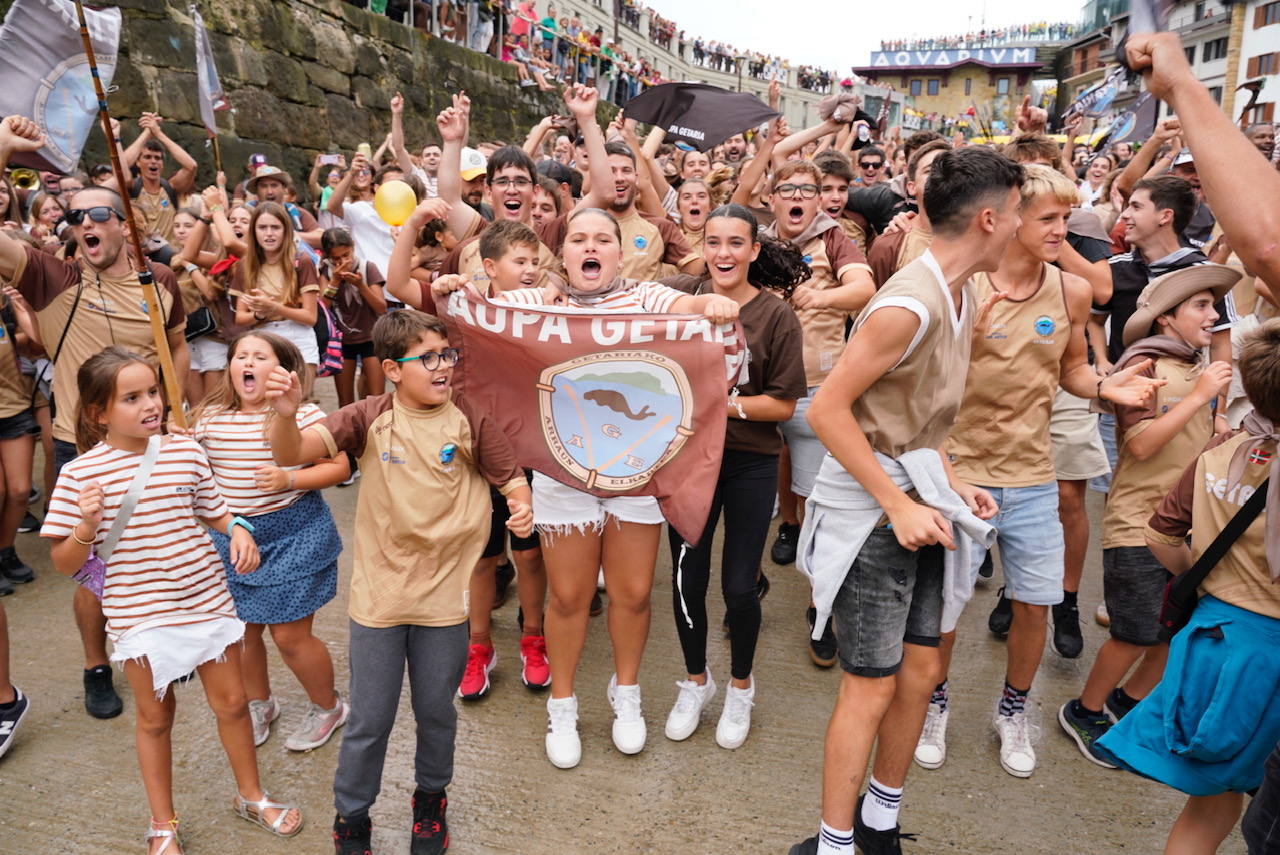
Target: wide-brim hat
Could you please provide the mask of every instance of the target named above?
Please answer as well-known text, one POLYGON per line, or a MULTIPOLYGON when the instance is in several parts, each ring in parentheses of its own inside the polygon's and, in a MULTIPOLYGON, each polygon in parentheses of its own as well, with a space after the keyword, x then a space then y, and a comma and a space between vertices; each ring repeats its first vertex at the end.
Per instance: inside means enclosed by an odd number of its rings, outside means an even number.
POLYGON ((274 166, 266 165, 259 168, 254 175, 247 183, 247 189, 249 193, 257 195, 257 187, 260 181, 267 178, 272 178, 281 182, 287 187, 292 187, 293 183, 292 176, 286 171, 274 166))
POLYGON ((1222 299, 1242 277, 1241 273, 1232 267, 1210 263, 1183 268, 1163 275, 1153 280, 1143 289, 1138 298, 1136 310, 1125 324, 1122 336, 1123 345, 1127 347, 1140 339, 1147 337, 1159 316, 1171 311, 1184 301, 1203 291, 1210 291, 1216 300, 1222 299))

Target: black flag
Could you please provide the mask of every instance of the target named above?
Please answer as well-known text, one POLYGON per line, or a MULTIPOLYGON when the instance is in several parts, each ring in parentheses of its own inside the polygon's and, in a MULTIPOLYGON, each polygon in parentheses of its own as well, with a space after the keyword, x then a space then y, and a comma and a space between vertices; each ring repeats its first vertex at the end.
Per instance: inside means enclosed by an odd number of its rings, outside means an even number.
POLYGON ((627 118, 665 128, 668 142, 682 142, 700 151, 708 151, 729 137, 760 125, 781 115, 750 94, 733 92, 706 84, 690 83, 669 83, 648 89, 625 105, 624 112, 627 118))

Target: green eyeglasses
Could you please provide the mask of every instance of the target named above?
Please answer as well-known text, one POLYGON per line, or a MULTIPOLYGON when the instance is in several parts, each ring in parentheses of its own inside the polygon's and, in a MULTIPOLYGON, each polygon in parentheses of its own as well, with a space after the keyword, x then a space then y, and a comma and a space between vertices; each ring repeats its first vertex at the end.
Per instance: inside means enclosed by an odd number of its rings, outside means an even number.
POLYGON ((449 368, 456 365, 460 358, 460 351, 456 348, 447 348, 440 352, 430 351, 419 355, 400 358, 393 360, 398 363, 405 363, 419 360, 427 371, 433 371, 439 368, 442 364, 449 368))

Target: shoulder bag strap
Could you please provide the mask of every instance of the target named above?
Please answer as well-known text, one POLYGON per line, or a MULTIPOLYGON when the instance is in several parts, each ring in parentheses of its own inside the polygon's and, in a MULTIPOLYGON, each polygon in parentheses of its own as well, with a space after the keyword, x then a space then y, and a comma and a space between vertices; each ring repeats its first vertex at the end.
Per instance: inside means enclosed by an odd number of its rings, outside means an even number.
POLYGON ((104 563, 108 562, 139 500, 157 460, 162 440, 160 436, 154 436, 149 439, 147 448, 141 462, 130 483, 114 521, 105 539, 95 550, 97 555, 104 563))
POLYGON ((1192 593, 1198 590, 1214 567, 1257 517, 1265 505, 1269 481, 1269 477, 1256 490, 1241 509, 1236 513, 1191 568, 1174 580, 1173 587, 1180 593, 1192 593))

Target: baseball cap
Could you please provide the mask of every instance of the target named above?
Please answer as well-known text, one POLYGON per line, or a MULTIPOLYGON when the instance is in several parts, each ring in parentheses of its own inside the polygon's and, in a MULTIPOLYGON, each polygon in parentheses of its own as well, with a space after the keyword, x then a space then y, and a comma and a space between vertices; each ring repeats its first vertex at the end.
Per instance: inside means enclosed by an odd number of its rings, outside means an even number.
POLYGON ((487 167, 487 159, 479 150, 469 147, 464 147, 461 152, 460 163, 460 175, 463 180, 470 181, 481 175, 485 174, 487 167))
POLYGON ((1172 166, 1178 166, 1193 163, 1195 159, 1190 148, 1182 148, 1174 160, 1172 166))
POLYGON ((268 156, 262 153, 252 153, 249 158, 249 165, 251 169, 256 169, 268 163, 268 156))

